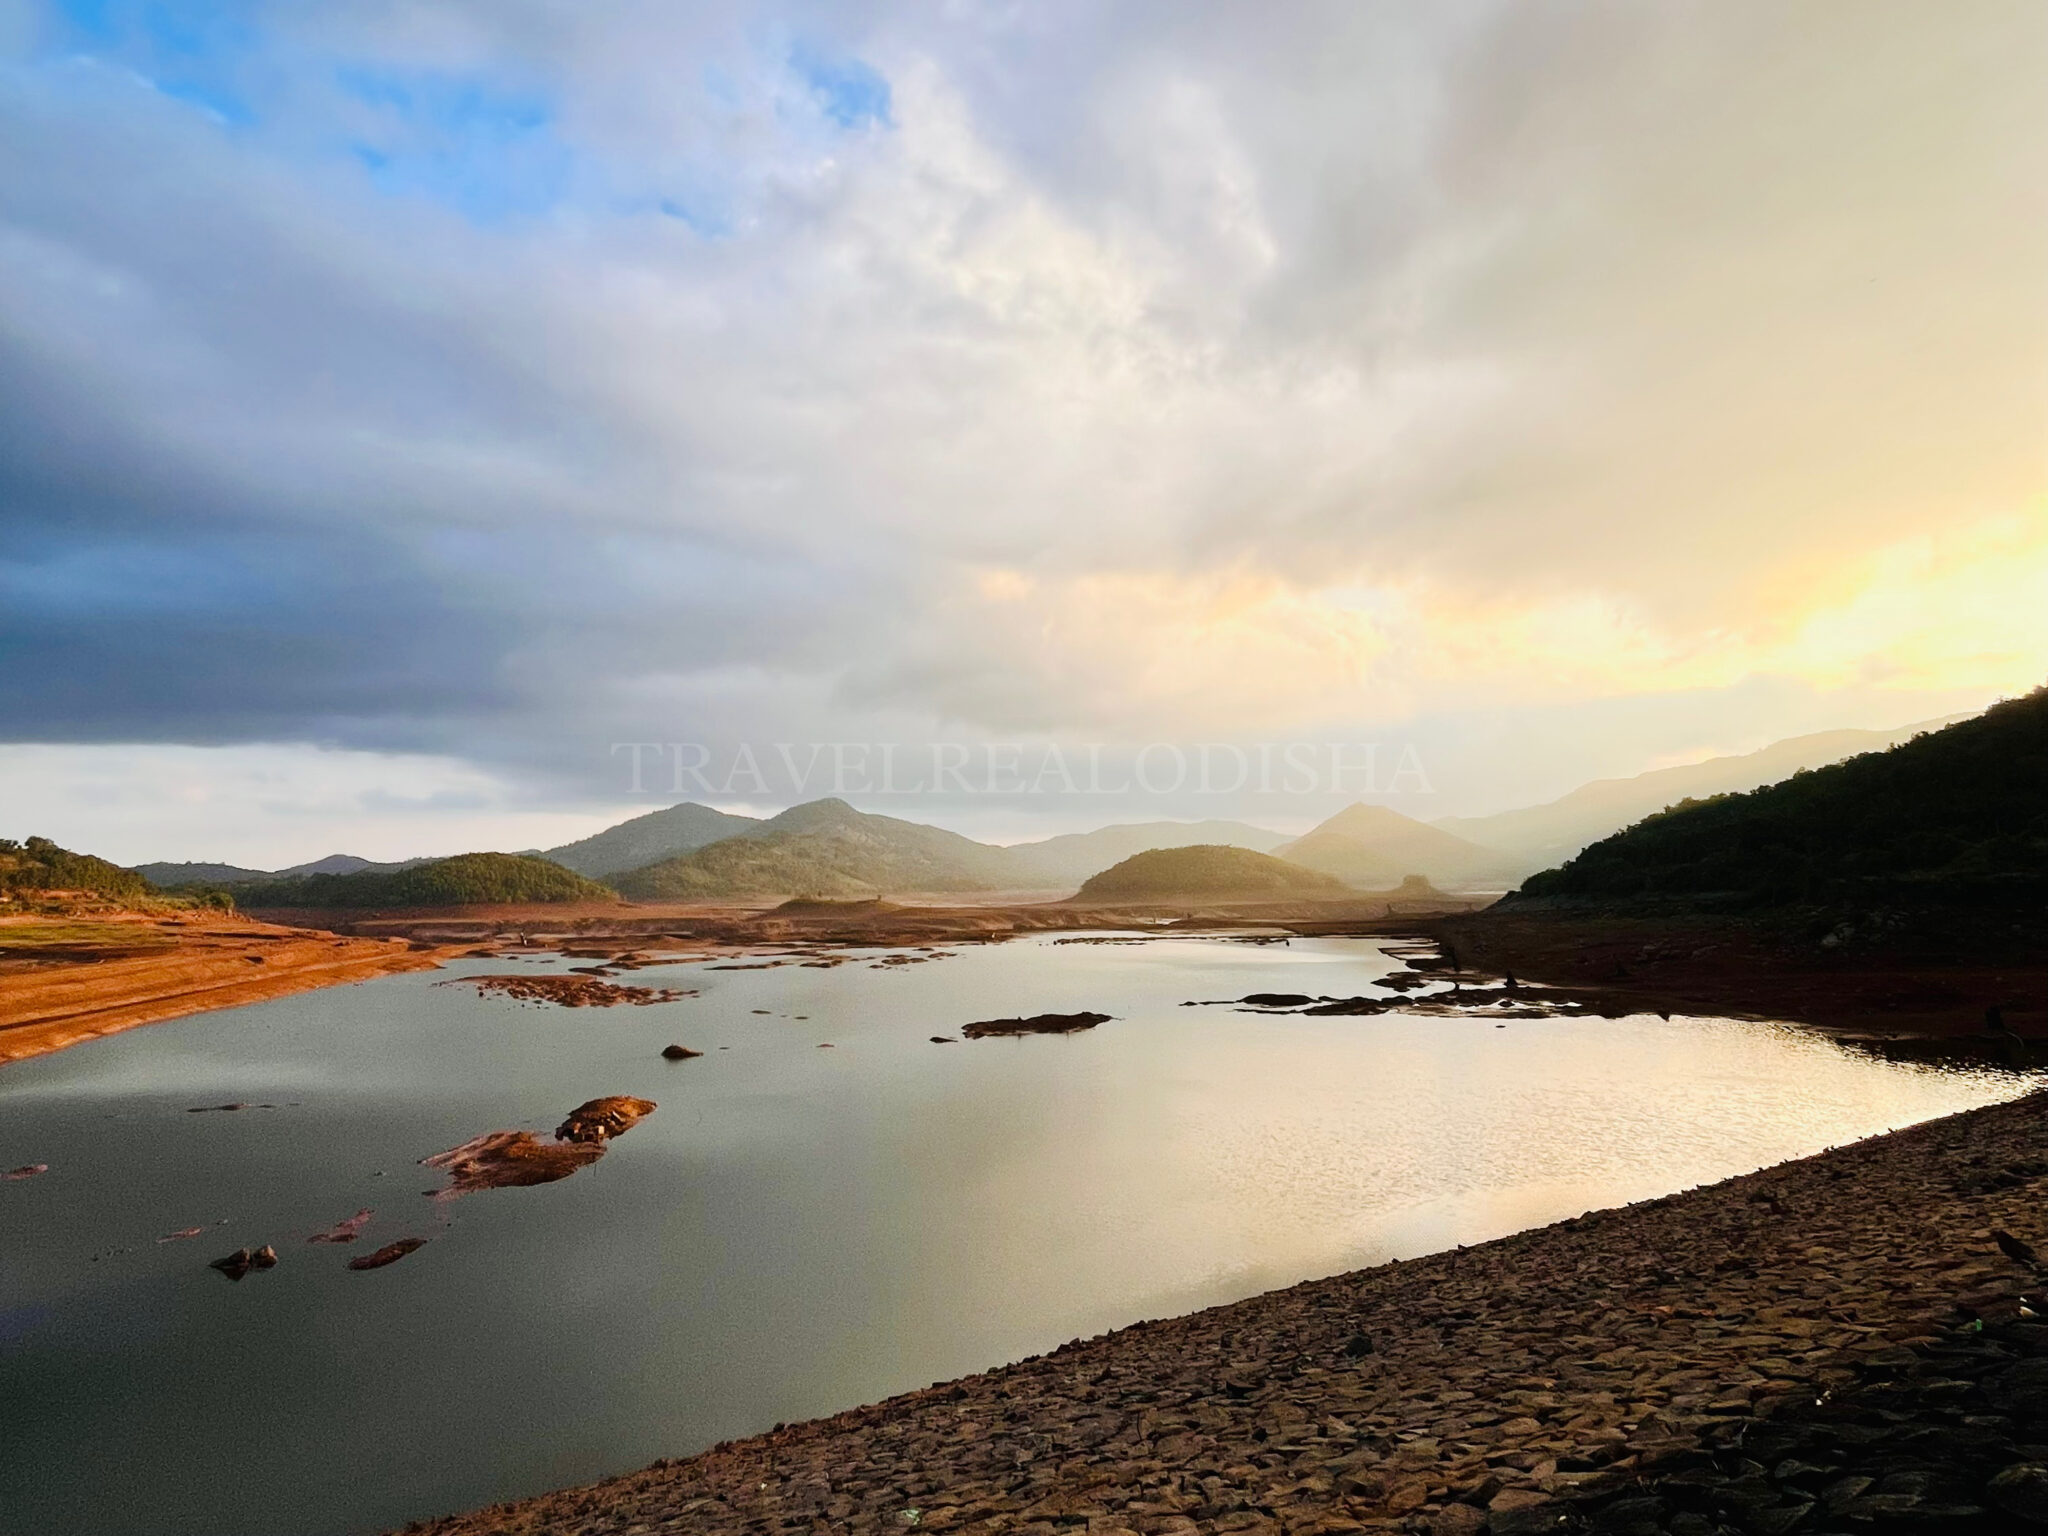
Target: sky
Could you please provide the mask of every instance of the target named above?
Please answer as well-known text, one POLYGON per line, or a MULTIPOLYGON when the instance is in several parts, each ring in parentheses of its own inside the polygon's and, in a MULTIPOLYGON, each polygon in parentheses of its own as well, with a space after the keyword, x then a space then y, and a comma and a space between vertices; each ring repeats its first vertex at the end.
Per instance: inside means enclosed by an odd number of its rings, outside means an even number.
POLYGON ((1888 727, 1974 708, 2048 680, 2048 9, 2036 4, 1637 0, 1503 4, 939 3, 905 6, 489 0, 313 5, 0 2, 0 835, 41 834, 122 860, 220 858, 267 867, 343 849, 374 857, 550 845, 678 797, 761 811, 821 792, 1004 841, 1148 815, 1229 816, 1294 829, 1362 794, 1424 818, 1536 803, 1581 783, 1842 726, 1888 727), (1325 765, 1290 787, 1173 777, 1166 765, 1266 745, 1325 765), (875 789, 882 744, 927 767, 923 789, 875 789), (1145 779, 1067 784, 1088 754, 1145 779), (1405 775, 1332 776, 1370 748, 1405 775))

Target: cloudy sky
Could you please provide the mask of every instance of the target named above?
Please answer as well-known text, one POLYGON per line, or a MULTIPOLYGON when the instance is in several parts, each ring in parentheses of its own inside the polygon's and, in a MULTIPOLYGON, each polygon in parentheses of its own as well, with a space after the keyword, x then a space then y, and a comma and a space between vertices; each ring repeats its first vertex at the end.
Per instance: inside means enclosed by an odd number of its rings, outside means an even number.
MULTIPOLYGON (((740 744, 901 743, 1126 752, 1145 743, 1378 742, 1426 764, 1390 801, 1418 816, 1498 810, 1619 774, 1841 725, 1890 726, 1977 706, 2048 678, 2048 17, 2039 3, 1161 3, 725 4, 718 0, 498 0, 300 5, 0 3, 0 836, 40 832, 117 857, 285 862, 343 848, 373 856, 552 843, 674 796, 630 791, 621 741, 705 743, 722 802, 771 806, 792 797, 730 776, 740 744)), ((1205 799, 973 793, 852 799, 1007 839, 1153 811, 1299 824, 1337 802, 1250 789, 1205 799)))

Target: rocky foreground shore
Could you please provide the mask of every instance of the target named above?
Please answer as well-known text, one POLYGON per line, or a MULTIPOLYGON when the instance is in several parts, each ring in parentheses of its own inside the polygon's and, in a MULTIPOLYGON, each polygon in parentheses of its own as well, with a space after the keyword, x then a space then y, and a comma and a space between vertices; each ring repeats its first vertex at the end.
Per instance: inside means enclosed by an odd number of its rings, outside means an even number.
POLYGON ((1444 1254, 1316 1281, 1179 1319, 1145 1323, 991 1372, 581 1488, 409 1528, 444 1536, 823 1531, 1425 1533, 1794 1533, 2048 1530, 2048 1326, 2023 1299, 2041 1282, 2031 1247, 2048 1248, 2048 1095, 2034 1095, 1713 1186, 1444 1254))

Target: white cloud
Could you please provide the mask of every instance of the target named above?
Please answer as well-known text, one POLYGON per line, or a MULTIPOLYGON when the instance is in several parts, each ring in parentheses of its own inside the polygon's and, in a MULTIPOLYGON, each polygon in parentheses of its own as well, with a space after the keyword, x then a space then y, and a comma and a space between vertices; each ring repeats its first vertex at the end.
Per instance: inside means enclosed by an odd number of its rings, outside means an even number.
MULTIPOLYGON (((14 408, 0 565, 0 638, 26 660, 0 688, 9 729, 42 740, 323 741, 473 767, 493 783, 593 804, 612 793, 610 740, 683 735, 731 740, 1383 730, 1436 720, 1446 743, 1477 738, 1489 711, 1612 703, 1584 762, 1609 773, 1682 751, 1656 702, 1719 690, 1718 736, 1764 676, 1821 725, 1995 692, 2048 669, 2048 637, 2017 615, 2041 560, 2048 237, 2029 200, 2048 172, 2037 7, 1703 5, 926 8, 577 7, 493 4, 262 13, 253 54, 222 73, 253 105, 242 127, 167 97, 126 44, 19 53, 0 79, 0 384, 14 408), (539 158, 493 147, 499 126, 410 121, 388 141, 426 157, 412 181, 380 187, 353 154, 394 112, 339 86, 345 66, 545 103, 539 158), (890 82, 889 123, 834 124, 789 62, 798 43, 874 65, 890 82)), ((1466 774, 1470 794, 1510 800, 1526 764, 1500 755, 1466 774)), ((330 816, 323 772, 307 766, 306 815, 330 816)))

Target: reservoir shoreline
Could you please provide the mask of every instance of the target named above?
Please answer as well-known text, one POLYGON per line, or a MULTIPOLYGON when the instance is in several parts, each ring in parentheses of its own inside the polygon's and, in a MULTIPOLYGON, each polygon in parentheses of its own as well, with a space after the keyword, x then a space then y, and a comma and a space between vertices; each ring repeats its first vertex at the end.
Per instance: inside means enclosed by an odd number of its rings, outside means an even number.
MULTIPOLYGON (((2021 1317, 2019 1297, 2040 1275, 1995 1242, 1996 1231, 2048 1243, 2039 1215, 2047 1097, 2037 1095, 1932 1121, 1717 1184, 1431 1256, 1313 1281, 1174 1319, 1145 1322, 1003 1367, 598 1483, 405 1527, 437 1536, 584 1536, 635 1531, 871 1530, 1330 1533, 1378 1530, 1510 1534, 1573 1528, 1577 1507, 1681 1468, 1699 1485, 1707 1452, 1860 1382, 1872 1368, 2021 1317)), ((1901 1436, 1941 1417, 1936 1407, 1892 1397, 1901 1436)))
MULTIPOLYGON (((442 961, 438 952, 398 940, 337 935, 215 912, 169 916, 122 912, 93 922, 71 915, 62 920, 69 941, 39 953, 18 946, 0 947, 0 1067, 135 1027, 382 976, 434 968, 442 961), (109 941, 96 944, 89 935, 103 927, 109 941)), ((20 923, 0 928, 0 939, 30 928, 20 923)))

